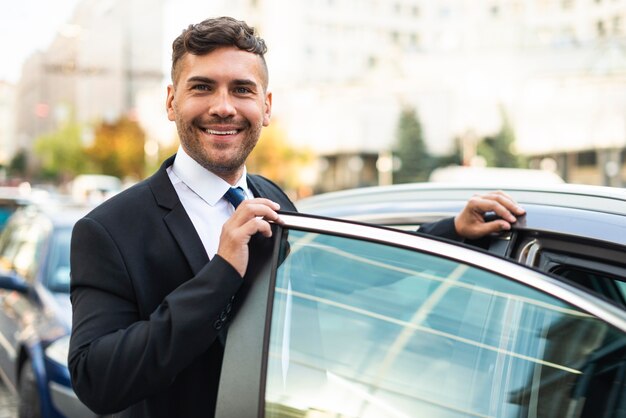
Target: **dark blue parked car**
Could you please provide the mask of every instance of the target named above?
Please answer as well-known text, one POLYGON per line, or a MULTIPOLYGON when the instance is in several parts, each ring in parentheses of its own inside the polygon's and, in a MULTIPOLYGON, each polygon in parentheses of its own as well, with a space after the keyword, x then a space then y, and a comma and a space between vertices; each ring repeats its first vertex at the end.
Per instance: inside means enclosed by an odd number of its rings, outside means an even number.
POLYGON ((18 210, 11 217, 0 237, 0 375, 10 389, 19 395, 19 418, 42 417, 51 418, 89 417, 94 416, 76 397, 72 389, 67 364, 67 355, 71 322, 71 307, 69 297, 69 257, 71 230, 76 220, 86 213, 86 209, 59 207, 42 208, 33 206, 18 210))

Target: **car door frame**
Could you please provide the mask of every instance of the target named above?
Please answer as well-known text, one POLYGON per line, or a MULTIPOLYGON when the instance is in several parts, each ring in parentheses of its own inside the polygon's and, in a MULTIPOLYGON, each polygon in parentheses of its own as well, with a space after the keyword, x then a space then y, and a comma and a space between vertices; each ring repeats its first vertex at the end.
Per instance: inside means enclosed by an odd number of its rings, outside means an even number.
POLYGON ((273 225, 271 257, 265 257, 252 273, 246 275, 243 293, 238 297, 240 306, 228 330, 220 381, 215 418, 256 418, 264 416, 264 406, 265 384, 274 288, 279 260, 280 245, 284 231, 294 229, 346 237, 411 249, 418 252, 427 253, 461 262, 508 278, 561 299, 626 332, 626 312, 617 307, 591 295, 586 291, 557 279, 509 260, 433 237, 405 232, 388 228, 335 219, 299 214, 282 214, 283 225, 273 225))

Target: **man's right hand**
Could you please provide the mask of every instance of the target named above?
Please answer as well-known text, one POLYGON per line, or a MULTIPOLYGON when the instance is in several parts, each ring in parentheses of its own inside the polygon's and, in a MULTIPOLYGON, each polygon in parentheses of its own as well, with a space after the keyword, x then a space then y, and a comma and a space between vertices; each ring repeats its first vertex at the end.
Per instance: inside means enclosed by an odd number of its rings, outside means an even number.
POLYGON ((248 265, 249 255, 248 244, 252 236, 258 232, 267 237, 271 237, 272 233, 270 223, 268 222, 283 223, 276 211, 280 209, 279 204, 267 199, 261 198, 243 200, 235 212, 223 226, 220 237, 217 254, 231 264, 240 274, 243 278, 248 265))

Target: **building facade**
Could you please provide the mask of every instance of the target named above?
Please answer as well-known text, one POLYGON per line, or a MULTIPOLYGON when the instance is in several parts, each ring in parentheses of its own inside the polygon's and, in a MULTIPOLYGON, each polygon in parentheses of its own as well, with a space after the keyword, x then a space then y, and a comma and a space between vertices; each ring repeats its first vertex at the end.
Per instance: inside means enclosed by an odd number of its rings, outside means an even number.
MULTIPOLYGON (((0 81, 0 165, 7 167, 15 151, 14 147, 15 145, 15 122, 14 118, 15 96, 15 86, 11 83, 0 81)), ((4 171, 0 171, 0 183, 2 179, 4 171)))
POLYGON ((16 135, 20 147, 31 151, 38 137, 56 130, 65 122, 74 121, 85 127, 85 141, 89 141, 89 127, 103 120, 113 121, 123 116, 132 116, 137 112, 135 100, 142 90, 160 88, 163 82, 162 57, 163 13, 162 0, 82 0, 78 5, 71 20, 61 28, 47 49, 35 53, 24 63, 20 80, 17 86, 16 135))
POLYGON ((310 148, 321 156, 318 183, 328 190, 375 183, 376 156, 388 155, 395 145, 398 117, 405 106, 414 108, 422 124, 428 149, 435 155, 450 153, 456 138, 479 138, 493 135, 502 126, 501 108, 515 127, 517 152, 529 156, 535 165, 549 158, 556 162, 556 169, 567 181, 617 185, 624 184, 622 151, 626 144, 626 0, 214 0, 208 3, 191 0, 82 0, 72 20, 48 49, 27 61, 18 91, 17 137, 26 144, 71 115, 84 124, 135 112, 141 92, 162 89, 163 80, 168 80, 170 41, 188 24, 209 16, 231 15, 253 24, 267 41, 273 109, 295 146, 310 148), (579 169, 572 161, 589 161, 590 151, 597 152, 594 168, 579 169), (363 161, 362 171, 354 172, 354 161, 363 161))

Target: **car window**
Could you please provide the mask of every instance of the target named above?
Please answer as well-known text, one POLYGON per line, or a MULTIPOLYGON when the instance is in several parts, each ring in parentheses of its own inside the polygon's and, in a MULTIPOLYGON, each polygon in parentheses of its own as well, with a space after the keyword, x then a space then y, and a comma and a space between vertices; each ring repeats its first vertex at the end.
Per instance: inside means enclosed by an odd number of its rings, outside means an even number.
POLYGON ((59 228, 53 235, 49 252, 49 257, 47 265, 46 278, 46 284, 49 289, 55 292, 69 293, 70 287, 70 256, 71 228, 59 228))
POLYGON ((265 417, 465 417, 469 416, 528 417, 534 416, 565 417, 618 416, 625 390, 619 377, 626 364, 626 339, 623 332, 560 300, 503 276, 454 261, 408 249, 349 238, 292 230, 283 241, 281 261, 277 271, 272 312, 265 392, 265 417))
POLYGON ((33 281, 35 273, 38 267, 38 262, 43 243, 47 234, 46 229, 36 222, 18 223, 4 231, 3 235, 2 250, 0 254, 3 268, 7 269, 11 269, 15 271, 28 281, 33 281))
POLYGON ((0 231, 5 227, 11 215, 20 207, 25 205, 26 203, 25 201, 21 201, 18 199, 4 198, 0 198, 0 231))
POLYGON ((582 268, 570 265, 559 265, 550 272, 558 275, 596 292, 619 304, 619 305, 626 308, 626 283, 624 283, 625 277, 614 276, 605 272, 582 268))

